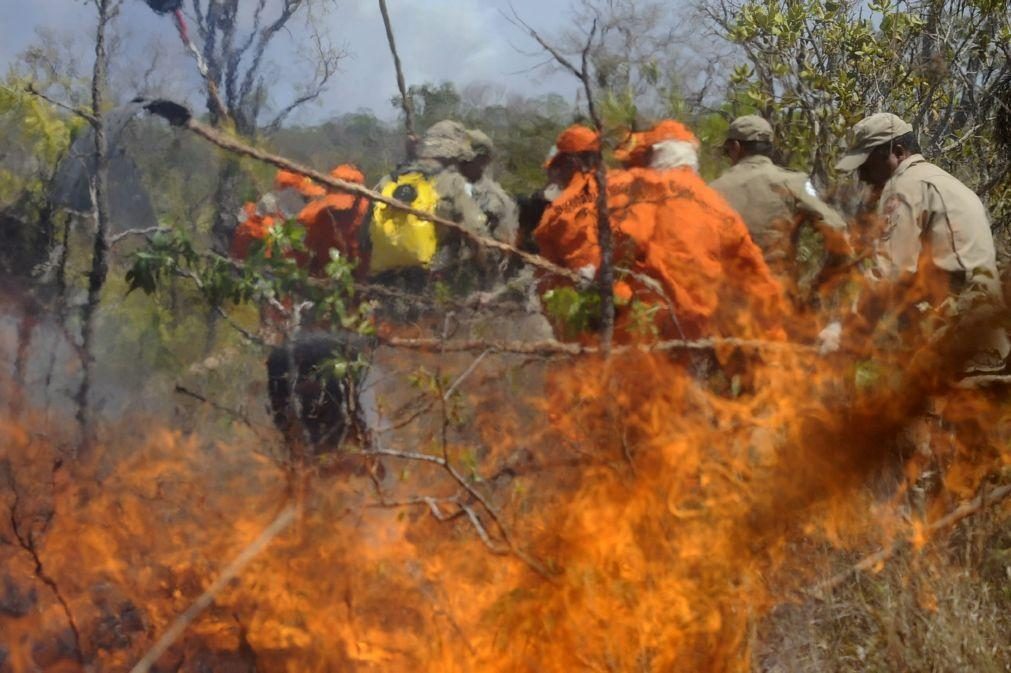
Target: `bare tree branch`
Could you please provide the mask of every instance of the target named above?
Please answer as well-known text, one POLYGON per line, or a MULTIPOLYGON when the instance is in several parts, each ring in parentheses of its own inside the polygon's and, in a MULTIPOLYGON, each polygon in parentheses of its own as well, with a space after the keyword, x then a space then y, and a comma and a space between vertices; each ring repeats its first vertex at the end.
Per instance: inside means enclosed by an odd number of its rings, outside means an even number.
POLYGON ((20 500, 20 493, 13 475, 7 477, 14 496, 10 509, 10 519, 11 529, 20 547, 33 559, 35 576, 49 588, 60 605, 72 634, 74 641, 74 657, 79 664, 84 666, 85 662, 82 646, 80 631, 69 604, 56 581, 45 569, 35 541, 33 531, 23 531, 18 511, 20 500))
POLYGON ((286 118, 296 109, 309 102, 318 99, 332 78, 338 71, 340 62, 346 54, 329 44, 324 44, 324 38, 320 31, 314 27, 311 40, 313 52, 312 57, 308 59, 316 65, 316 74, 314 80, 305 86, 302 93, 281 110, 267 126, 268 132, 274 132, 278 130, 286 118))
POLYGON ((494 239, 478 235, 465 226, 432 213, 420 210, 358 184, 344 181, 299 164, 283 157, 265 152, 219 132, 195 119, 184 106, 166 101, 154 101, 147 104, 148 110, 165 118, 173 124, 183 126, 217 146, 223 149, 261 161, 309 177, 318 183, 388 205, 399 210, 458 231, 476 243, 515 256, 531 265, 579 284, 584 282, 579 274, 559 266, 543 258, 494 239))
MULTIPOLYGON (((52 98, 41 92, 35 88, 34 84, 30 83, 25 87, 24 91, 45 101, 56 107, 64 110, 87 121, 90 125, 95 126, 97 122, 97 118, 91 113, 84 109, 66 104, 52 98)), ((19 92, 6 85, 0 84, 0 87, 17 96, 19 92)))
POLYGON ((418 138, 415 126, 414 109, 413 100, 410 96, 407 88, 400 58, 397 49, 391 21, 387 7, 386 0, 379 0, 379 5, 385 28, 389 47, 393 58, 398 88, 400 92, 401 103, 405 118, 405 128, 407 135, 408 158, 413 158, 418 138))
POLYGON ((238 92, 238 100, 247 100, 251 93, 265 52, 274 36, 280 31, 303 4, 306 0, 284 0, 280 14, 275 21, 260 31, 254 53, 253 60, 246 72, 238 92))
POLYGON ((129 229, 121 232, 113 236, 108 240, 111 247, 130 237, 137 236, 149 237, 153 234, 160 233, 167 233, 173 229, 159 226, 155 226, 141 229, 129 229))
POLYGON ((216 596, 241 574, 248 564, 267 548, 271 542, 295 521, 297 510, 295 506, 288 504, 261 533, 258 537, 237 555, 223 570, 210 586, 182 613, 173 622, 153 646, 131 670, 130 673, 148 673, 157 661, 203 611, 212 604, 216 596))

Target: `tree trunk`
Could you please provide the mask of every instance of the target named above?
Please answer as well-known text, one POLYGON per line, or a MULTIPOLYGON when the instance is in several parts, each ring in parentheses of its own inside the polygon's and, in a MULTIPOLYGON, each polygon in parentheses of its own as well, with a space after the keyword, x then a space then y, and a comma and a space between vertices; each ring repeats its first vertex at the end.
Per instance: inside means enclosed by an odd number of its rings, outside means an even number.
POLYGON ((93 198, 94 202, 95 230, 91 270, 89 274, 87 299, 82 311, 81 341, 82 363, 82 379, 76 396, 77 418, 81 431, 80 453, 86 453, 92 441, 93 429, 89 399, 94 370, 94 360, 92 352, 96 315, 108 270, 108 233, 109 221, 107 197, 107 149, 103 116, 104 92, 107 76, 108 56, 106 50, 106 30, 109 19, 110 0, 96 0, 98 11, 98 23, 95 47, 95 59, 92 83, 92 124, 95 132, 93 198))
POLYGON ((212 225, 212 244, 215 250, 224 255, 228 254, 233 233, 237 225, 237 216, 242 206, 239 196, 244 176, 239 161, 231 157, 227 157, 219 170, 216 189, 213 200, 214 208, 214 217, 212 225))
POLYGON ((601 252, 599 278, 599 288, 601 299, 601 349, 606 356, 610 351, 613 339, 615 315, 615 309, 613 287, 614 279, 612 239, 607 199, 606 171, 602 159, 598 164, 596 169, 597 197, 596 205, 598 217, 598 239, 601 252))

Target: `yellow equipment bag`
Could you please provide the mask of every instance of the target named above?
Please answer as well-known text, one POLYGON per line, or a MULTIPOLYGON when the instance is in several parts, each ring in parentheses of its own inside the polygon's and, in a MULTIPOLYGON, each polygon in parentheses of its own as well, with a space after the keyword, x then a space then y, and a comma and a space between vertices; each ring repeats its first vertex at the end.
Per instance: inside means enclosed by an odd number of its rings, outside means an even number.
MULTIPOLYGON (((435 225, 412 214, 405 213, 382 203, 375 203, 369 231, 372 246, 370 270, 373 274, 395 268, 427 266, 436 252, 437 238, 435 225)), ((417 171, 401 174, 382 189, 383 195, 403 202, 418 210, 435 213, 439 197, 432 180, 422 173, 417 171)))

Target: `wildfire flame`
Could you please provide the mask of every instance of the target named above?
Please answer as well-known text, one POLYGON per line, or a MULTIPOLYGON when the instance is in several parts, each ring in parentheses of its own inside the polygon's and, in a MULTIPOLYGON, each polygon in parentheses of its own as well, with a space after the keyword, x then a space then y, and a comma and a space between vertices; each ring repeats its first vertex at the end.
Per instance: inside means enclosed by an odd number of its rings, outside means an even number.
MULTIPOLYGON (((930 375, 932 359, 886 364, 901 373, 896 384, 859 388, 854 360, 780 348, 755 361, 751 393, 735 398, 711 393, 668 354, 633 351, 611 357, 559 363, 490 362, 447 395, 446 385, 433 386, 431 411, 385 437, 385 456, 344 455, 304 477, 271 459, 262 439, 236 423, 229 443, 174 431, 151 419, 135 419, 107 429, 104 444, 83 461, 69 462, 57 426, 27 412, 0 420, 4 441, 0 456, 0 671, 130 670, 155 641, 286 506, 298 505, 298 519, 227 585, 151 670, 369 671, 668 671, 731 672, 751 670, 753 633, 764 614, 829 572, 805 543, 864 548, 902 537, 924 546, 929 522, 972 493, 995 466, 1010 463, 1008 418, 991 392, 946 388, 930 375), (895 448, 919 431, 946 468, 921 518, 896 514, 894 487, 869 500, 862 486, 890 466, 907 465, 906 485, 915 481, 923 467, 895 448)), ((464 372, 464 363, 427 355, 434 371, 464 372)), ((403 353, 384 352, 388 366, 417 367, 403 353)))

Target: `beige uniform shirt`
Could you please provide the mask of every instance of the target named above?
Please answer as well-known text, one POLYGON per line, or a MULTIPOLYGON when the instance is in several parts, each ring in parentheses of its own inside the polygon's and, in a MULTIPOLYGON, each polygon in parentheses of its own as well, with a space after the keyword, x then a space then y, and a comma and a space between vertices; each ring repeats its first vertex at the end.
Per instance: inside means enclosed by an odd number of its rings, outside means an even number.
POLYGON ((738 162, 711 184, 742 217, 755 242, 762 250, 767 262, 773 267, 789 263, 787 259, 798 216, 821 222, 837 230, 844 230, 846 226, 842 217, 815 195, 804 174, 779 167, 766 156, 750 156, 738 162))
POLYGON ((486 175, 473 184, 472 192, 475 201, 487 218, 489 231, 495 239, 511 244, 515 243, 519 227, 518 210, 515 202, 495 180, 486 175))
POLYGON ((924 245, 929 245, 930 260, 936 268, 952 273, 965 274, 967 279, 977 270, 985 270, 997 278, 995 248, 988 215, 978 196, 953 176, 916 154, 904 160, 883 188, 878 207, 879 215, 884 219, 884 231, 874 250, 877 271, 882 279, 894 280, 917 272, 924 245))
MULTIPOLYGON (((995 248, 987 212, 978 196, 953 176, 916 154, 904 160, 883 188, 878 207, 884 226, 883 232, 875 247, 875 268, 872 274, 879 279, 892 282, 907 280, 915 275, 940 271, 946 273, 951 291, 957 294, 960 288, 977 287, 1001 304, 1003 300, 996 264, 995 248)), ((995 329, 982 348, 1003 360, 1011 348, 1004 331, 995 329)), ((996 367, 999 363, 995 360, 993 366, 978 366, 983 369, 996 367)), ((952 310, 961 310, 956 303, 952 310)))

